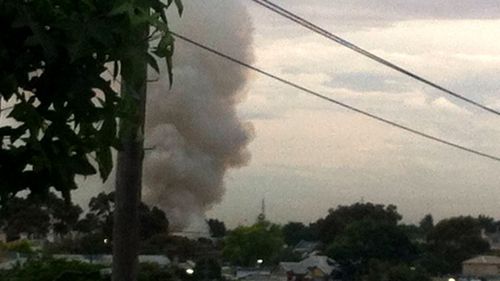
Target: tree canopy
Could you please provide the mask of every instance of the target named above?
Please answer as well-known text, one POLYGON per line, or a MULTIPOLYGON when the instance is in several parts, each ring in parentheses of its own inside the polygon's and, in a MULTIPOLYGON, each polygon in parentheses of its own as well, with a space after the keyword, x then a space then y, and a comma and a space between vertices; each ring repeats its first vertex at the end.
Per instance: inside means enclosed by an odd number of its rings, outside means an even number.
MULTIPOLYGON (((101 192, 101 193, 91 199, 89 203, 89 212, 78 223, 78 230, 84 233, 102 234, 102 238, 112 239, 113 232, 114 196, 114 192, 108 193, 101 192)), ((140 226, 140 239, 143 241, 148 239, 157 234, 163 234, 167 233, 169 223, 165 213, 157 207, 150 207, 141 201, 139 208, 140 226)))
POLYGON ((289 246, 294 246, 302 240, 308 241, 312 241, 316 240, 317 236, 311 226, 309 227, 302 223, 298 222, 289 222, 283 226, 282 231, 285 243, 289 246))
POLYGON ((29 190, 34 193, 47 193, 51 187, 62 193, 64 199, 69 199, 71 190, 76 189, 75 175, 87 176, 99 173, 103 180, 107 178, 113 166, 111 148, 120 148, 117 139, 117 118, 126 118, 134 113, 135 101, 133 96, 120 97, 113 84, 121 73, 135 71, 121 64, 122 60, 131 59, 146 61, 152 68, 159 70, 157 58, 166 58, 170 79, 174 39, 169 32, 165 11, 173 1, 181 14, 183 8, 180 0, 168 0, 165 4, 159 0, 126 1, 122 0, 99 1, 40 0, 32 1, 0 0, 0 101, 6 108, 1 109, 8 112, 9 123, 0 125, 0 174, 2 178, 0 185, 0 200, 4 202, 22 190, 29 190), (129 36, 133 31, 150 26, 152 33, 144 35, 144 40, 157 39, 150 50, 142 50, 142 43, 129 36))
POLYGON ((234 264, 245 266, 256 266, 257 260, 262 259, 264 263, 269 264, 277 254, 278 255, 284 244, 279 226, 263 221, 247 227, 243 226, 238 227, 232 231, 226 237, 223 252, 224 257, 234 264))
POLYGON ((215 238, 221 238, 225 236, 226 234, 226 227, 223 221, 222 221, 215 219, 210 219, 206 221, 209 227, 211 236, 215 238))
POLYGON ((362 273, 367 271, 371 261, 376 260, 382 261, 393 264, 407 263, 416 258, 417 251, 415 246, 413 245, 403 229, 396 225, 387 223, 383 223, 371 220, 362 220, 350 223, 341 234, 337 236, 328 249, 328 255, 344 266, 345 269, 353 273, 362 273))
POLYGON ((429 269, 436 273, 447 273, 460 271, 461 266, 461 262, 474 256, 484 253, 489 250, 489 245, 481 236, 481 220, 469 216, 465 217, 462 216, 445 219, 437 223, 433 229, 429 233, 427 237, 427 255, 425 256, 424 263, 430 264, 429 269))
POLYGON ((82 210, 79 206, 66 202, 61 198, 50 192, 46 198, 41 198, 32 195, 25 198, 15 197, 10 200, 0 207, 0 224, 1 228, 7 235, 8 240, 18 239, 21 234, 27 234, 30 238, 45 237, 51 229, 57 235, 62 236, 68 233, 75 228, 82 210))
POLYGON ((328 243, 333 241, 337 235, 341 233, 350 223, 363 220, 368 220, 388 224, 396 225, 401 220, 402 216, 397 211, 396 206, 392 205, 384 206, 386 205, 367 203, 356 203, 349 206, 339 206, 335 209, 330 209, 328 215, 323 219, 321 219, 316 222, 320 238, 324 242, 328 243))

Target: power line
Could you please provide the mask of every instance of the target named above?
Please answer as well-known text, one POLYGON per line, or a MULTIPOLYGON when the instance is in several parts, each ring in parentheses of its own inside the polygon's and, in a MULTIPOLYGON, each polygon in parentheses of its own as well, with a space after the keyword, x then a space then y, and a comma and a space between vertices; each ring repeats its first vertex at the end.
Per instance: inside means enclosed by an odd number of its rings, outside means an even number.
POLYGON ((287 10, 267 0, 251 0, 254 2, 304 27, 329 39, 360 54, 373 60, 390 68, 438 90, 470 104, 494 114, 500 115, 500 112, 492 108, 482 104, 474 100, 459 94, 435 83, 415 73, 405 69, 354 44, 326 30, 287 10))
POLYGON ((324 100, 335 104, 344 108, 358 113, 386 124, 406 131, 425 138, 434 141, 453 147, 457 149, 500 162, 500 157, 489 154, 473 149, 433 136, 417 130, 373 114, 321 94, 280 77, 270 73, 244 62, 195 41, 174 32, 170 33, 177 38, 207 51, 218 56, 250 69, 263 75, 295 88, 324 100))

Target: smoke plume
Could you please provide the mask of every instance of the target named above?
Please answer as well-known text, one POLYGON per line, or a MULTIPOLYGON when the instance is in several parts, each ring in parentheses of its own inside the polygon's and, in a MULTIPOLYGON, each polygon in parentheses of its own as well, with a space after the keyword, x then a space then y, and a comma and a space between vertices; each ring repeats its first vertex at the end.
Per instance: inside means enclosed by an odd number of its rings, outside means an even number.
MULTIPOLYGON (((144 166, 144 200, 165 210, 174 230, 181 230, 194 224, 204 224, 204 212, 220 201, 224 193, 224 175, 229 168, 239 167, 247 163, 250 155, 246 147, 252 137, 253 131, 251 125, 238 119, 236 107, 244 95, 248 71, 177 39, 175 47, 174 62, 174 85, 169 91, 167 78, 163 74, 158 82, 151 84, 148 94, 146 136, 146 147, 151 149, 146 151, 144 166)), ((253 60, 252 47, 252 31, 251 22, 245 8, 238 0, 190 0, 184 1, 185 9, 181 19, 171 23, 171 29, 178 33, 248 62, 253 60)), ((170 19, 178 17, 172 13, 170 19)))

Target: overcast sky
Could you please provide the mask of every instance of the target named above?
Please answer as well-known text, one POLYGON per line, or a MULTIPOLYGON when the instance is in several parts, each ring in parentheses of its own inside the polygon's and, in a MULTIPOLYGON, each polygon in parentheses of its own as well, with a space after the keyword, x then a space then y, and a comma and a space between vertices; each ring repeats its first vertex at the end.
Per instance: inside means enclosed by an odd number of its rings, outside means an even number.
MULTIPOLYGON (((430 212, 437 218, 454 215, 485 214, 500 218, 500 163, 479 157, 412 135, 307 95, 280 83, 255 74, 251 76, 246 91, 246 98, 239 107, 239 115, 255 126, 255 137, 250 146, 252 158, 248 166, 230 172, 226 179, 226 194, 223 200, 208 213, 208 217, 218 217, 232 227, 253 222, 260 211, 260 202, 265 196, 268 219, 284 224, 289 220, 310 222, 326 215, 327 210, 340 204, 350 204, 361 200, 386 204, 396 204, 407 222, 415 222, 430 212)), ((500 6, 496 0, 376 0, 372 1, 350 0, 289 0, 280 2, 284 7, 312 21, 360 46, 462 94, 500 110, 500 81, 497 76, 500 65, 500 6)), ((500 156, 500 117, 469 106, 343 48, 284 19, 247 0, 238 0, 246 3, 254 24, 255 65, 333 98, 433 135, 492 154, 500 156)), ((93 189, 77 193, 77 199, 83 202, 86 194, 93 189)), ((87 186, 96 186, 91 178, 87 186)))
MULTIPOLYGON (((309 222, 325 215, 329 208, 362 200, 396 205, 407 221, 416 222, 428 212, 440 217, 464 214, 486 214, 500 218, 500 163, 477 157, 406 133, 342 109, 256 74, 248 86, 248 98, 240 107, 241 116, 252 121, 256 131, 254 140, 251 144, 252 160, 249 166, 232 172, 227 179, 227 193, 222 203, 213 209, 208 215, 221 218, 233 225, 253 222, 259 211, 261 198, 266 197, 268 219, 279 222, 294 220, 309 222)), ((365 48, 456 91, 500 110, 500 81, 497 76, 500 65, 500 6, 497 1, 427 1, 387 0, 365 1, 342 0, 304 1, 279 1, 284 7, 365 48)), ((256 65, 332 97, 401 123, 473 148, 500 155, 500 118, 467 105, 364 58, 300 27, 250 2, 247 6, 254 20, 256 65)))

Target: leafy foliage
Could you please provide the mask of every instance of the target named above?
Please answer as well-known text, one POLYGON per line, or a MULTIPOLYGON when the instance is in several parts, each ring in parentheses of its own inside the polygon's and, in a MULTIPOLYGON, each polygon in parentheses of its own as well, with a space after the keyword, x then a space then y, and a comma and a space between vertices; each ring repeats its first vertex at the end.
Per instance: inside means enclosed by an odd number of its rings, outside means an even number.
MULTIPOLYGON (((113 236, 114 198, 114 193, 105 193, 103 192, 90 199, 88 213, 74 225, 74 229, 80 232, 80 236, 75 239, 66 239, 57 245, 53 245, 51 252, 55 251, 79 254, 102 254, 111 252, 113 236)), ((169 223, 164 212, 156 207, 151 208, 142 202, 139 206, 140 226, 140 240, 144 243, 151 238, 157 235, 167 233, 169 223)))
POLYGON ((419 227, 422 232, 426 235, 433 229, 434 225, 434 220, 431 214, 427 214, 419 223, 419 227))
POLYGON ((265 221, 264 222, 260 222, 248 227, 241 226, 235 229, 226 237, 223 251, 223 255, 230 261, 235 264, 245 266, 255 265, 258 259, 263 259, 264 263, 269 264, 280 251, 284 243, 283 240, 280 227, 265 221))
POLYGON ((367 271, 370 261, 374 260, 378 260, 394 264, 402 262, 411 262, 417 255, 416 249, 407 236, 403 229, 394 224, 382 223, 372 220, 361 220, 350 224, 343 233, 339 235, 329 247, 328 254, 345 268, 347 272, 354 274, 367 271))
POLYGON ((32 246, 30 242, 26 240, 17 240, 12 242, 2 243, 0 241, 0 252, 2 251, 11 252, 15 252, 23 254, 33 254, 34 252, 32 248, 32 246))
POLYGON ((399 264, 395 265, 388 263, 381 262, 374 259, 370 264, 368 273, 363 276, 363 280, 370 281, 430 281, 431 279, 426 271, 420 267, 415 267, 409 266, 405 264, 399 264))
POLYGON ((138 281, 162 281, 175 280, 179 280, 180 279, 175 276, 175 272, 171 270, 167 270, 163 268, 156 264, 150 263, 141 263, 139 266, 139 270, 138 281))
POLYGON ((169 32, 165 10, 174 2, 181 14, 183 8, 180 0, 170 0, 165 4, 159 0, 139 0, 135 1, 115 0, 102 1, 98 0, 75 1, 67 0, 40 0, 32 1, 2 0, 0 6, 0 97, 12 107, 8 115, 13 124, 0 127, 0 177, 0 199, 4 202, 20 191, 28 189, 33 193, 46 193, 53 187, 69 200, 71 190, 76 189, 75 175, 88 176, 99 172, 102 179, 106 180, 113 166, 111 149, 120 147, 117 140, 117 118, 130 118, 137 110, 133 96, 121 98, 112 84, 123 71, 133 72, 133 69, 120 69, 121 62, 125 60, 147 61, 152 68, 158 70, 157 58, 166 59, 170 80, 172 75, 173 38, 169 32), (157 39, 151 51, 143 50, 143 42, 138 42, 129 36, 134 30, 152 26, 152 32, 144 35, 144 41, 157 39), (113 73, 109 71, 112 65, 113 73))
POLYGON ((52 229, 55 234, 62 236, 74 229, 83 210, 78 206, 67 202, 50 192, 46 198, 42 198, 35 196, 29 196, 25 198, 16 197, 11 199, 2 206, 0 206, 0 224, 2 230, 6 233, 9 240, 18 239, 21 233, 25 233, 31 238, 43 237, 52 229))
POLYGON ((196 265, 194 269, 194 274, 193 276, 194 280, 221 280, 222 278, 221 271, 221 267, 218 262, 218 261, 212 258, 204 258, 206 259, 201 259, 196 262, 196 265))
POLYGON ((368 203, 357 203, 349 206, 339 206, 335 209, 330 209, 328 215, 323 219, 321 219, 316 222, 321 240, 327 243, 332 242, 338 234, 342 233, 344 230, 350 223, 363 220, 368 220, 388 224, 396 225, 401 220, 402 216, 397 211, 396 206, 392 205, 384 206, 384 205, 368 203))
POLYGON ((68 261, 44 258, 40 259, 35 259, 29 260, 22 266, 12 268, 14 269, 0 271, 0 280, 7 281, 61 281, 65 280, 80 281, 97 281, 102 280, 99 271, 102 267, 102 266, 72 261, 68 261))
POLYGON ((206 221, 209 227, 211 236, 215 238, 221 238, 225 236, 226 234, 226 227, 223 221, 220 221, 216 219, 210 219, 206 221))
POLYGON ((285 243, 290 246, 294 246, 302 240, 308 241, 312 241, 316 240, 316 234, 311 226, 307 226, 302 223, 298 222, 289 222, 283 226, 282 231, 284 238, 285 243))
POLYGON ((461 267, 461 262, 472 257, 483 253, 489 250, 489 244, 481 238, 481 220, 469 216, 465 217, 455 217, 443 220, 436 224, 434 228, 429 233, 427 237, 427 253, 423 262, 428 266, 430 271, 434 273, 454 273, 459 271, 461 267))

